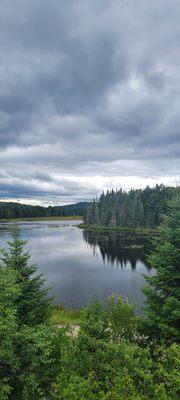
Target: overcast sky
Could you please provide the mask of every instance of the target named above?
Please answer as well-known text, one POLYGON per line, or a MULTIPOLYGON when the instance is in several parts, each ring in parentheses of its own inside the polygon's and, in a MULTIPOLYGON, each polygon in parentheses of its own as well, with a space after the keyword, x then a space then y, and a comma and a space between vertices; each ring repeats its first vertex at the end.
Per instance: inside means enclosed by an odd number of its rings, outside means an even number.
POLYGON ((128 189, 135 187, 153 186, 157 182, 172 185, 179 183, 180 95, 180 0, 8 0, 0 0, 0 198, 18 200, 28 203, 60 204, 92 199, 100 194, 103 189, 118 188, 128 189))

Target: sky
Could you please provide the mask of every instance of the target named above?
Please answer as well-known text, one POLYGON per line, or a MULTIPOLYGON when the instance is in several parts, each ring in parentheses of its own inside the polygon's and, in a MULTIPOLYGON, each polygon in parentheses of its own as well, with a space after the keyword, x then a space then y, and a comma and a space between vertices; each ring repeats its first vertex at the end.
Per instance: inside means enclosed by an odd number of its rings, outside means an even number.
POLYGON ((150 186, 160 183, 167 185, 179 185, 180 160, 180 0, 5 0, 1 0, 0 5, 0 194, 0 200, 11 200, 29 204, 64 204, 90 200, 99 195, 103 190, 121 188, 125 190, 150 186))

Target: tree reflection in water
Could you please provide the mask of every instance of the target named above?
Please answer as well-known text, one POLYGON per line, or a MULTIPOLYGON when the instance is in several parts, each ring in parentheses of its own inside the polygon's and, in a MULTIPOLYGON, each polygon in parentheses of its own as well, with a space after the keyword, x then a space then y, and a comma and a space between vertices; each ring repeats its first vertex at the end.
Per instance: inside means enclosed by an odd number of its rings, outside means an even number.
POLYGON ((132 270, 136 269, 137 262, 140 261, 145 264, 146 267, 149 271, 151 268, 147 261, 146 257, 149 253, 151 249, 152 245, 150 239, 144 236, 136 234, 122 234, 113 232, 103 233, 97 231, 83 230, 83 236, 84 240, 89 244, 95 254, 97 249, 99 249, 104 262, 107 262, 118 267, 125 268, 128 262, 130 263, 132 270))

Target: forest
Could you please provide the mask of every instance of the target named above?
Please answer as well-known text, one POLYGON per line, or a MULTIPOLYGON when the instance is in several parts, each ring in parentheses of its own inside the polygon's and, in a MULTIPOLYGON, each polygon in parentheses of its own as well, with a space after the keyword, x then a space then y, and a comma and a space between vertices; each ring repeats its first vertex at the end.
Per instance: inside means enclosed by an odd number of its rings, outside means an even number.
POLYGON ((158 226, 161 221, 161 215, 167 211, 167 201, 171 199, 177 192, 179 188, 167 187, 161 184, 153 188, 147 187, 144 189, 132 190, 126 192, 121 189, 116 191, 112 190, 102 194, 98 200, 94 200, 90 206, 84 211, 84 220, 87 225, 92 225, 110 227, 123 227, 134 228, 143 227, 152 228, 158 226))
POLYGON ((7 247, 1 250, 0 267, 0 400, 7 400, 177 400, 179 396, 180 339, 179 328, 180 309, 179 276, 180 254, 180 198, 177 194, 167 205, 167 213, 162 219, 158 234, 153 243, 153 249, 148 258, 150 264, 156 271, 156 275, 146 276, 146 285, 143 289, 146 299, 143 317, 137 317, 135 313, 135 306, 125 301, 118 295, 113 295, 103 303, 99 298, 82 310, 82 318, 78 328, 78 332, 74 333, 71 325, 61 324, 56 326, 52 317, 53 310, 51 299, 48 295, 48 290, 44 288, 42 275, 38 275, 37 266, 30 263, 30 256, 25 247, 26 243, 21 238, 19 229, 15 228, 12 233, 12 238, 7 247))
POLYGON ((70 216, 82 216, 85 209, 89 204, 88 202, 81 202, 74 204, 67 205, 61 206, 47 206, 49 207, 38 206, 26 205, 18 203, 10 202, 0 202, 0 219, 23 218, 49 217, 70 216))

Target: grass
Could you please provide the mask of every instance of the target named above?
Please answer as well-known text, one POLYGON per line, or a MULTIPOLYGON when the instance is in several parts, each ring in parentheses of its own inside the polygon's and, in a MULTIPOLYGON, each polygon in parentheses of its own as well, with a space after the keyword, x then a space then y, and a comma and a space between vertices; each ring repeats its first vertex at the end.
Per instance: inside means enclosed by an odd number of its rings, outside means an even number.
POLYGON ((128 233, 147 234, 155 234, 157 229, 141 227, 136 228, 124 227, 114 227, 108 226, 94 225, 90 225, 82 223, 77 226, 81 229, 85 229, 97 231, 102 232, 112 232, 128 233))
POLYGON ((79 220, 83 218, 80 216, 72 215, 74 216, 58 216, 40 217, 35 217, 17 218, 6 218, 0 219, 0 222, 17 222, 24 221, 28 222, 33 221, 42 221, 65 220, 79 220))
POLYGON ((64 307, 66 306, 60 305, 56 305, 58 306, 54 306, 52 315, 51 320, 52 324, 55 325, 81 325, 81 324, 83 321, 83 310, 81 309, 75 309, 75 310, 64 307))

